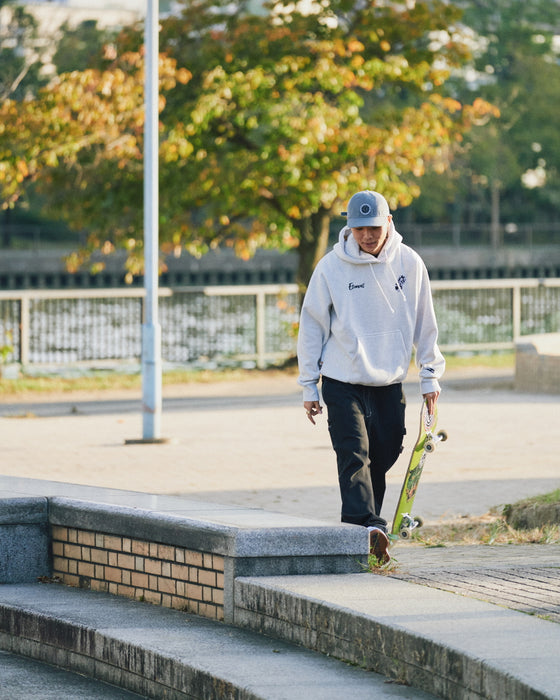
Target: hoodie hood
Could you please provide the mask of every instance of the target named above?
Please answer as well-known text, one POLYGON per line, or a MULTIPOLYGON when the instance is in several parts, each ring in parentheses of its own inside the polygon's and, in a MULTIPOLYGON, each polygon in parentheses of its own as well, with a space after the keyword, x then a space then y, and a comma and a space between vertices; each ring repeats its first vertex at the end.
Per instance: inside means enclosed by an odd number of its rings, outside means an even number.
MULTIPOLYGON (((406 302, 406 296, 395 274, 391 263, 396 259, 397 253, 402 242, 402 237, 396 230, 392 221, 389 226, 387 239, 379 255, 375 256, 361 250, 352 233, 351 228, 344 226, 339 235, 339 241, 333 248, 336 255, 346 262, 359 265, 368 265, 374 280, 392 314, 396 312, 376 272, 376 266, 385 264, 385 268, 391 280, 391 285, 400 290, 406 302)), ((378 273, 383 268, 377 268, 378 273)))
POLYGON ((387 240, 378 256, 372 255, 361 250, 352 234, 351 228, 344 226, 340 232, 338 242, 334 245, 333 250, 339 258, 347 262, 355 264, 372 264, 389 263, 393 260, 402 241, 402 237, 396 230, 392 221, 390 222, 387 240))

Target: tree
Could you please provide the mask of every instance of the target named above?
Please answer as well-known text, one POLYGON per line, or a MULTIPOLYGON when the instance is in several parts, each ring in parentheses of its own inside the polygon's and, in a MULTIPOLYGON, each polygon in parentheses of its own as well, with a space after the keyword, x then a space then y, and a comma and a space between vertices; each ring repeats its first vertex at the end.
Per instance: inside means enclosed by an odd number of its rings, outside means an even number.
MULTIPOLYGON (((186 4, 182 15, 162 22, 161 51, 189 71, 190 80, 174 78, 164 93, 166 107, 161 116, 160 228, 163 251, 200 253, 223 242, 247 258, 258 246, 299 249, 298 281, 305 286, 313 268, 326 249, 330 221, 354 191, 368 187, 382 191, 393 207, 408 205, 419 193, 418 180, 428 168, 443 168, 458 141, 477 118, 491 113, 490 105, 479 99, 467 106, 439 94, 452 66, 459 65, 468 54, 454 26, 459 14, 448 3, 437 0, 402 5, 331 0, 315 7, 315 15, 302 14, 290 5, 276 5, 257 15, 215 0, 200 0, 186 4), (448 40, 434 50, 431 38, 435 30, 446 33, 448 40)), ((50 208, 77 227, 90 230, 90 248, 121 245, 137 251, 130 271, 141 270, 141 84, 134 90, 127 77, 127 95, 137 101, 123 109, 111 80, 121 85, 119 62, 109 70, 62 76, 33 108, 47 116, 66 104, 68 124, 56 117, 66 144, 47 148, 52 160, 41 176, 40 189, 50 195, 50 208), (100 135, 108 126, 111 137, 100 135), (111 82, 106 100, 101 96, 111 82)), ((139 33, 122 36, 120 46, 133 50, 140 47, 139 33)))
POLYGON ((501 244, 501 221, 527 222, 558 220, 560 165, 560 139, 556 125, 556 112, 560 97, 560 66, 553 42, 554 35, 558 33, 558 5, 556 0, 539 0, 529 3, 518 0, 464 0, 463 23, 471 30, 474 49, 472 63, 446 83, 448 94, 468 102, 474 92, 498 107, 502 116, 487 128, 467 133, 462 155, 454 161, 444 182, 440 179, 435 182, 429 196, 425 195, 411 208, 421 213, 425 220, 433 220, 434 211, 443 212, 445 202, 452 204, 456 212, 460 208, 462 221, 492 221, 494 246, 501 244), (445 195, 438 199, 438 193, 445 195))
POLYGON ((222 14, 216 29, 202 3, 188 6, 181 18, 164 31, 163 43, 188 67, 201 60, 207 70, 192 70, 195 77, 183 90, 190 112, 189 137, 193 145, 195 162, 188 188, 190 199, 204 204, 204 217, 193 225, 184 217, 189 203, 177 198, 176 228, 191 237, 194 229, 197 243, 232 238, 239 253, 248 255, 255 246, 299 247, 298 280, 304 287, 318 259, 325 253, 331 220, 354 190, 369 187, 381 189, 393 207, 406 205, 420 192, 416 180, 429 166, 440 167, 475 111, 486 111, 488 106, 480 102, 465 110, 454 100, 442 100, 436 89, 448 77, 441 60, 452 66, 464 59, 464 47, 457 37, 435 52, 430 47, 430 35, 433 30, 451 31, 458 14, 445 3, 416 3, 413 8, 375 6, 357 7, 355 3, 331 1, 311 16, 288 10, 259 17, 222 14), (180 36, 197 37, 197 42, 180 41, 180 36), (202 40, 210 30, 213 40, 210 45, 202 40))
MULTIPOLYGON (((90 225, 90 249, 112 250, 116 240, 131 250, 131 267, 135 272, 132 239, 140 228, 142 204, 142 139, 144 119, 142 95, 143 75, 143 58, 139 53, 125 53, 107 72, 93 69, 63 75, 52 81, 47 89, 41 91, 37 100, 5 101, 0 108, 0 197, 7 208, 21 197, 28 182, 34 182, 39 191, 49 196, 49 211, 72 223, 77 230, 90 225)), ((177 80, 187 81, 190 75, 184 70, 177 70, 173 60, 161 56, 159 70, 162 108, 165 92, 171 89, 177 80)), ((69 259, 70 268, 77 268, 87 257, 87 251, 79 251, 69 259)))
POLYGON ((66 21, 60 28, 61 36, 57 44, 57 48, 53 56, 53 63, 59 75, 68 72, 85 70, 94 67, 99 67, 99 63, 105 63, 100 67, 105 67, 111 62, 107 60, 102 60, 105 55, 111 55, 112 45, 116 35, 116 31, 98 29, 97 20, 85 20, 73 29, 66 21))

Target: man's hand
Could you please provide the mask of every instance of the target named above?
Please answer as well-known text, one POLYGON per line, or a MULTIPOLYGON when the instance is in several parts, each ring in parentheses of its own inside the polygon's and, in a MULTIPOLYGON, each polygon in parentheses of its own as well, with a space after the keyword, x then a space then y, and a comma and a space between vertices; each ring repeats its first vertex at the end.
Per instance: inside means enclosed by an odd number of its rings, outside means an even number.
POLYGON ((306 411, 306 414, 311 423, 314 425, 316 424, 314 417, 318 415, 322 414, 322 408, 319 401, 304 401, 304 407, 306 411))
POLYGON ((428 412, 429 416, 434 414, 435 408, 440 392, 429 392, 431 393, 424 394, 423 397, 426 402, 428 412))

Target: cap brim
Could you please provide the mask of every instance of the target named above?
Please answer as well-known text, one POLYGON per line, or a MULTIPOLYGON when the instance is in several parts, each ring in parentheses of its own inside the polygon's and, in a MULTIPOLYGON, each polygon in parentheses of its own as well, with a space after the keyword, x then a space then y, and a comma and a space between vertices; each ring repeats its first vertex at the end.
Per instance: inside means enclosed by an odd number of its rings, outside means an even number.
POLYGON ((387 222, 388 218, 387 216, 379 216, 377 217, 365 217, 349 218, 347 222, 347 226, 351 228, 356 228, 368 226, 377 227, 382 225, 387 222))

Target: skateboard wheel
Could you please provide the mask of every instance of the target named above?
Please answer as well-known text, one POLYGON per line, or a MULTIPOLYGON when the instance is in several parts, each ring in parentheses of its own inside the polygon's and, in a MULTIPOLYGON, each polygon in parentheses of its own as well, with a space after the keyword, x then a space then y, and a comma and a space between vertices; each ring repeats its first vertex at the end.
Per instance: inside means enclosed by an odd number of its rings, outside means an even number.
POLYGON ((433 453, 435 450, 435 444, 430 440, 431 441, 427 441, 424 448, 427 453, 433 453))
POLYGON ((439 438, 441 441, 445 441, 448 439, 448 435, 446 431, 444 430, 442 430, 437 433, 437 434, 439 438))
POLYGON ((423 519, 420 517, 415 517, 415 527, 422 527, 424 523, 423 519))
POLYGON ((404 528, 400 530, 399 534, 402 540, 403 539, 409 539, 411 534, 410 528, 404 528))

